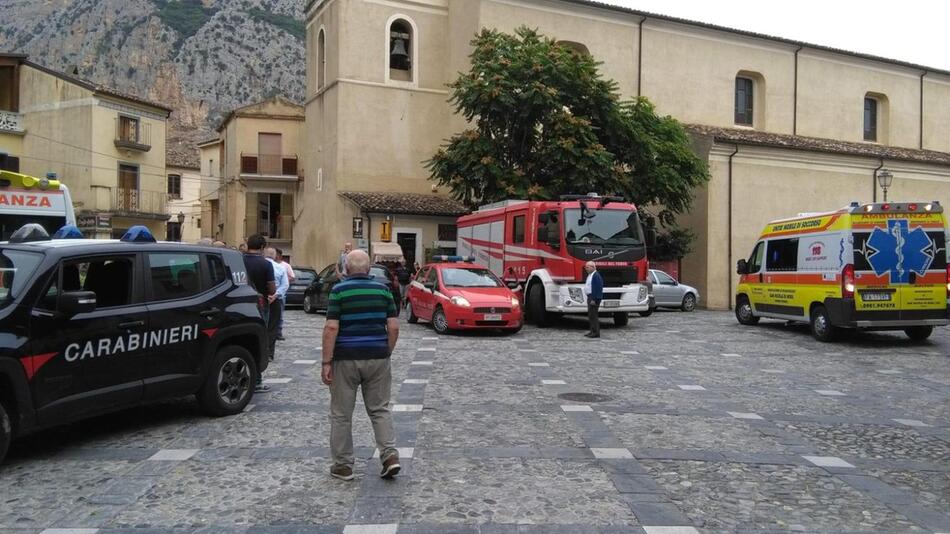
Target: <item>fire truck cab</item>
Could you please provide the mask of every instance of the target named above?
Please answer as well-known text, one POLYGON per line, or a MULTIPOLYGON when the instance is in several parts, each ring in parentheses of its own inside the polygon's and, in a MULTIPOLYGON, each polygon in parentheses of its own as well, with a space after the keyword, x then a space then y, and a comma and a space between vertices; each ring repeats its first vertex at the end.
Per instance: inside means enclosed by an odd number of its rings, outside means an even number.
POLYGON ((601 196, 592 193, 585 196, 564 196, 558 201, 511 200, 483 206, 477 211, 458 220, 457 250, 460 255, 474 256, 477 262, 487 266, 508 285, 522 285, 528 319, 539 326, 546 326, 556 314, 587 314, 584 265, 588 261, 594 261, 604 280, 604 297, 600 310, 603 315, 612 316, 617 325, 626 325, 630 312, 650 312, 653 288, 648 281, 647 248, 655 238, 652 230, 644 231, 636 207, 618 198, 601 196))

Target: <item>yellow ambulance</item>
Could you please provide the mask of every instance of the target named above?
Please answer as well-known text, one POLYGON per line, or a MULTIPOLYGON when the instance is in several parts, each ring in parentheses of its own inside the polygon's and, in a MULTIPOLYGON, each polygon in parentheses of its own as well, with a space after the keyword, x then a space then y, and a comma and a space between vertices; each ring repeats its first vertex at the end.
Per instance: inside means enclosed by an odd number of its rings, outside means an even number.
POLYGON ((735 305, 736 320, 745 325, 755 325, 762 317, 810 323, 813 336, 820 341, 832 341, 845 328, 869 330, 902 330, 915 341, 930 337, 934 327, 949 324, 950 276, 947 247, 950 240, 943 208, 938 201, 855 204, 834 212, 806 214, 768 223, 748 259, 738 260, 737 271, 740 276, 735 305))

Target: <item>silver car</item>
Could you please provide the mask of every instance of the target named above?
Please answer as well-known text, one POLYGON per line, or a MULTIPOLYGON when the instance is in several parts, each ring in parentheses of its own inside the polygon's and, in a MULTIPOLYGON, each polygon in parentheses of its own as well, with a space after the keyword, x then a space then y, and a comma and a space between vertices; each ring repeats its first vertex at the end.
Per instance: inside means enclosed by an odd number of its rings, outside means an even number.
POLYGON ((653 287, 656 307, 673 308, 678 308, 688 312, 694 310, 699 301, 699 292, 695 288, 678 282, 665 272, 658 270, 651 269, 649 272, 653 287))

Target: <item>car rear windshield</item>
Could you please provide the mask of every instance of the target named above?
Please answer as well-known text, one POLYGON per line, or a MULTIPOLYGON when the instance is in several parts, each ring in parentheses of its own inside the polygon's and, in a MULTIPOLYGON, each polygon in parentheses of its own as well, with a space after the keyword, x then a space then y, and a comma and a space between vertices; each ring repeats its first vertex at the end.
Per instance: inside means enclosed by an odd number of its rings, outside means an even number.
POLYGON ((385 269, 377 267, 371 267, 370 272, 370 276, 384 283, 389 283, 390 279, 389 273, 385 269))
POLYGON ((447 287, 501 287, 502 283, 498 279, 490 270, 481 268, 446 268, 441 270, 443 283, 447 287))
POLYGON ((295 272, 296 278, 295 283, 309 283, 313 281, 316 277, 316 273, 312 271, 306 270, 297 269, 295 272))
POLYGON ((42 260, 42 255, 23 251, 4 249, 0 249, 0 308, 8 305, 26 289, 26 284, 42 260))

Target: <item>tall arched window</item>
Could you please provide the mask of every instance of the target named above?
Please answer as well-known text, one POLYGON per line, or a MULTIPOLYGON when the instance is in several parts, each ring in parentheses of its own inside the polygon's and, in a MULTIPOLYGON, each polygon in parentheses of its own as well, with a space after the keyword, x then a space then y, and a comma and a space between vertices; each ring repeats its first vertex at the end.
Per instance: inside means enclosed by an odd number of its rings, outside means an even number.
POLYGON ((882 93, 868 92, 864 96, 863 135, 863 140, 884 144, 888 144, 888 121, 889 117, 888 100, 887 96, 882 93))
POLYGON ((319 31, 317 43, 317 63, 316 67, 317 73, 317 91, 320 91, 324 86, 326 82, 326 41, 325 30, 322 26, 319 31))
POLYGON ((765 111, 765 99, 766 89, 765 80, 761 73, 743 70, 738 72, 735 78, 734 105, 734 121, 736 125, 752 127, 759 130, 764 129, 766 120, 765 111))
POLYGON ((417 43, 417 35, 415 23, 407 17, 400 15, 396 15, 389 20, 387 27, 386 41, 387 65, 387 81, 393 81, 411 83, 415 83, 417 79, 417 67, 416 63, 418 58, 417 43))

